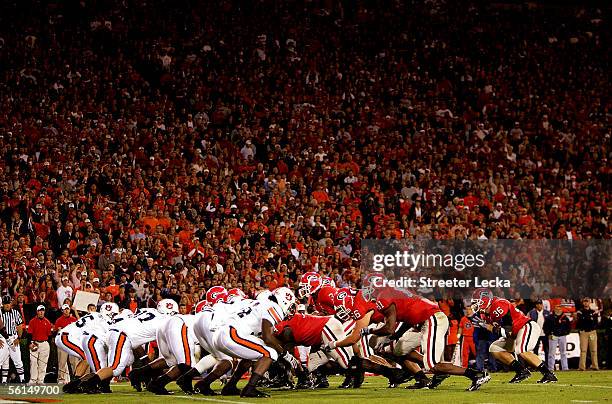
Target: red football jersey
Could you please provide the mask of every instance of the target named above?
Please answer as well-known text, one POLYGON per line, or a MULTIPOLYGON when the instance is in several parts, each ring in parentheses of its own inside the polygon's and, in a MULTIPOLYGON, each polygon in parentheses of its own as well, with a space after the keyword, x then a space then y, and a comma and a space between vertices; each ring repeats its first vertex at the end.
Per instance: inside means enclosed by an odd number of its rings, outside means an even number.
POLYGON ((321 336, 324 328, 331 316, 317 316, 299 313, 296 313, 291 319, 280 322, 275 327, 275 334, 281 334, 287 326, 291 329, 297 345, 306 346, 311 346, 320 345, 322 342, 321 336))
POLYGON ((410 325, 415 325, 423 323, 434 314, 441 311, 437 304, 427 299, 413 293, 407 290, 401 290, 394 288, 386 288, 381 290, 376 299, 378 309, 383 311, 395 303, 396 311, 396 317, 397 321, 404 322, 410 325))
POLYGON ((385 318, 383 314, 378 310, 376 304, 372 301, 368 301, 364 299, 361 289, 357 294, 354 299, 353 315, 355 320, 358 320, 364 317, 368 312, 373 311, 373 313, 370 319, 370 323, 377 323, 384 322, 385 318))
POLYGON ((325 315, 335 315, 334 302, 333 304, 335 294, 337 289, 330 286, 323 286, 317 293, 313 300, 315 309, 318 312, 325 315))
POLYGON ((503 326, 512 325, 512 331, 513 337, 517 335, 519 330, 528 322, 531 321, 529 317, 522 313, 519 309, 512 305, 508 300, 499 298, 493 298, 489 311, 489 313, 484 319, 491 324, 497 324, 503 326))

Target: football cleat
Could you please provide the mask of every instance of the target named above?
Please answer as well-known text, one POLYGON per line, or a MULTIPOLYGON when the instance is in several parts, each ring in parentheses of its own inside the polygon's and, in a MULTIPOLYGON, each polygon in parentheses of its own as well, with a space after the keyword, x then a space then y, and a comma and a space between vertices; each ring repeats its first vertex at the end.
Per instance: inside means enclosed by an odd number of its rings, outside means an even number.
POLYGON ((438 387, 444 380, 450 377, 450 375, 440 374, 435 374, 432 378, 431 382, 429 383, 429 387, 430 389, 434 389, 438 387))
POLYGON ((416 390, 417 389, 429 389, 430 380, 428 378, 426 379, 417 380, 415 384, 411 385, 406 387, 406 389, 416 390))
POLYGON ((353 378, 353 388, 360 388, 362 385, 364 381, 365 373, 363 370, 358 370, 354 373, 353 378))
POLYGON ((131 369, 133 370, 129 373, 128 378, 132 387, 138 392, 141 392, 142 390, 141 382, 140 373, 137 369, 131 369))
POLYGON ((235 386, 231 386, 227 384, 222 388, 221 393, 221 395, 226 396, 236 396, 241 394, 241 390, 239 389, 235 386))
POLYGON ((159 385, 159 384, 152 381, 146 386, 148 391, 149 391, 157 395, 172 395, 173 393, 169 391, 163 386, 159 385))
POLYGON ((543 379, 538 380, 537 383, 542 384, 554 383, 558 381, 557 377, 552 372, 548 372, 541 378, 543 379))
POLYGON ((240 395, 240 397, 265 398, 270 397, 270 395, 261 391, 256 389, 255 387, 251 387, 247 386, 242 391, 240 395))
POLYGON ((414 378, 414 376, 409 372, 403 369, 392 369, 391 373, 391 377, 389 377, 389 383, 388 387, 393 388, 398 386, 414 378))
POLYGON ((207 396, 215 396, 219 394, 212 390, 209 384, 205 383, 197 382, 199 383, 196 383, 193 389, 195 394, 196 393, 201 394, 207 396))
POLYGON ((531 377, 531 375, 532 375, 530 371, 526 369, 516 373, 515 376, 508 382, 514 384, 519 383, 531 377))
POLYGON ((344 389, 352 388, 353 384, 353 375, 351 374, 347 374, 341 385, 337 386, 339 387, 337 388, 344 389))
POLYGON ((491 376, 486 372, 479 372, 476 377, 472 380, 472 384, 468 387, 467 391, 475 391, 479 389, 482 385, 490 381, 491 380, 491 376))

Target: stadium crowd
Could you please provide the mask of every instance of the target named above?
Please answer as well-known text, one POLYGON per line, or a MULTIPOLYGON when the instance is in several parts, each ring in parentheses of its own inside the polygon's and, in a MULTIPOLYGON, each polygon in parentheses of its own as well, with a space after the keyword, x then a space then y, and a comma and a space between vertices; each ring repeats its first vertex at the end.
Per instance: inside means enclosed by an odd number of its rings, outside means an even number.
POLYGON ((365 238, 475 239, 609 239, 612 235, 610 187, 609 30, 599 11, 567 9, 501 10, 475 2, 417 1, 230 1, 208 2, 159 0, 154 7, 141 0, 122 2, 3 2, 0 13, 6 17, 0 31, 0 290, 20 303, 57 310, 79 290, 100 293, 102 301, 114 301, 126 308, 153 307, 164 297, 176 299, 187 313, 212 284, 240 288, 252 296, 259 289, 295 284, 303 273, 312 270, 332 277, 338 286, 360 286, 360 241, 365 238))

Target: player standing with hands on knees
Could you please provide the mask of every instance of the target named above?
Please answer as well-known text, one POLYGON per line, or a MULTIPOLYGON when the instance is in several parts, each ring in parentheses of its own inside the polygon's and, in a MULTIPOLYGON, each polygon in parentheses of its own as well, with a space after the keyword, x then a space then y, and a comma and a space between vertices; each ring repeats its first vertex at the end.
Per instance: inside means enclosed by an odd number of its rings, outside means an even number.
POLYGON ((556 382, 557 378, 541 359, 532 352, 539 339, 541 332, 539 325, 511 304, 508 300, 495 297, 490 290, 481 288, 475 290, 472 300, 472 307, 476 313, 469 319, 477 327, 484 328, 500 337, 492 343, 489 350, 497 360, 511 367, 516 373, 509 383, 518 383, 530 377, 531 373, 514 355, 522 359, 531 367, 541 372, 543 376, 537 383, 549 383, 556 382))

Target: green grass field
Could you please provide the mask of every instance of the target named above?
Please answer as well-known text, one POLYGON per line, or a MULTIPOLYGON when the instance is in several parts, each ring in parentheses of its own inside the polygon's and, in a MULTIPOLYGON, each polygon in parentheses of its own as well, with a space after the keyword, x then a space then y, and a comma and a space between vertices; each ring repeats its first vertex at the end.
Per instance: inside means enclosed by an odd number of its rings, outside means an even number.
MULTIPOLYGON (((272 396, 268 399, 241 399, 237 397, 223 397, 187 396, 182 393, 175 384, 168 385, 169 390, 176 392, 173 396, 156 396, 147 392, 137 393, 126 383, 112 385, 113 394, 103 395, 64 395, 62 401, 66 403, 118 403, 129 402, 148 403, 187 402, 191 401, 228 403, 263 402, 273 404, 289 403, 310 404, 331 403, 335 404, 350 403, 398 403, 407 400, 413 400, 420 403, 478 403, 482 404, 503 403, 599 403, 612 401, 612 371, 586 372, 557 372, 559 382, 555 384, 541 385, 536 384, 538 374, 519 385, 511 385, 506 382, 513 376, 508 373, 493 374, 492 380, 476 392, 467 392, 463 390, 469 386, 468 380, 460 377, 449 378, 436 390, 425 390, 413 391, 402 388, 386 389, 386 379, 379 377, 367 377, 362 389, 340 390, 335 387, 341 383, 341 378, 337 377, 330 378, 330 389, 290 391, 266 390, 272 396)), ((220 389, 220 385, 213 385, 216 390, 220 389)))

